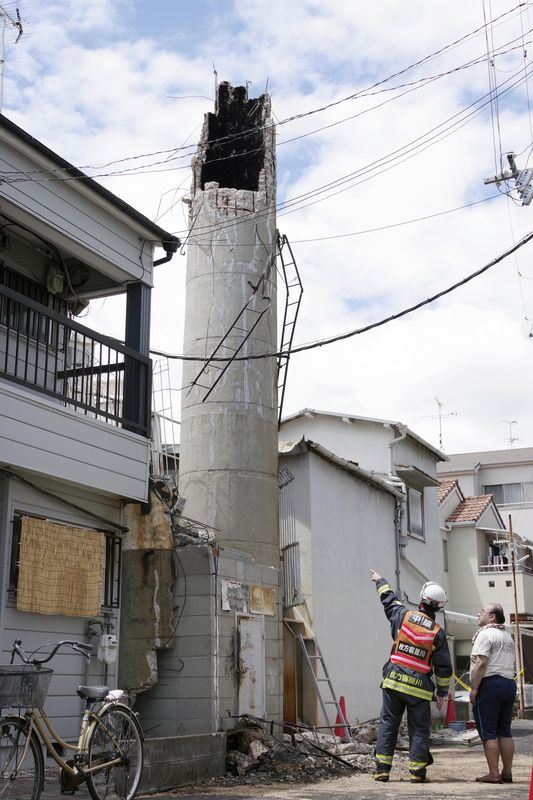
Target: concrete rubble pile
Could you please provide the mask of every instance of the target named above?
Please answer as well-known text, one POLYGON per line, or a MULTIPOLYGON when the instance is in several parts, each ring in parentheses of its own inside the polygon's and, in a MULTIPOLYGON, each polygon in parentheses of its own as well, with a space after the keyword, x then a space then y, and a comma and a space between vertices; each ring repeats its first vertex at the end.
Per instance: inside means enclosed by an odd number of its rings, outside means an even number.
MULTIPOLYGON (((267 733, 260 723, 250 718, 243 718, 238 727, 227 733, 226 777, 216 783, 237 784, 308 783, 348 775, 357 772, 372 772, 374 768, 373 750, 377 734, 377 724, 368 723, 352 730, 351 741, 343 743, 334 736, 305 729, 301 729, 291 734, 283 734, 280 726, 272 733, 267 733)), ((397 756, 395 760, 399 763, 406 760, 403 756, 397 756)), ((400 745, 407 745, 404 731, 400 745)))

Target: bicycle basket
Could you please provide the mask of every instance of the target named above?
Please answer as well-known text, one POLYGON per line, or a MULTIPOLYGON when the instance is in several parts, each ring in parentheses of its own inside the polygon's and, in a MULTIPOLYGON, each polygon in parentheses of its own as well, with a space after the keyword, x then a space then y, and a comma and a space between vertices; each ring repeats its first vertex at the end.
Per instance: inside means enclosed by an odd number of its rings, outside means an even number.
POLYGON ((0 707, 39 707, 43 705, 47 694, 53 670, 49 668, 38 668, 35 664, 22 667, 18 665, 1 665, 0 670, 0 707))

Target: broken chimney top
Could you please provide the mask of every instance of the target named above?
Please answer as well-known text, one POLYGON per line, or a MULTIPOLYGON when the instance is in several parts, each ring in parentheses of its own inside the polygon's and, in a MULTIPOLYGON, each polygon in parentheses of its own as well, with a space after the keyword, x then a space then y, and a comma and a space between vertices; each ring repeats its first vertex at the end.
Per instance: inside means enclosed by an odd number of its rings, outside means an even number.
POLYGON ((247 88, 243 86, 233 87, 227 82, 223 82, 219 85, 216 112, 207 114, 204 129, 203 141, 200 146, 205 148, 201 171, 200 186, 203 190, 206 183, 217 182, 220 187, 258 191, 261 173, 265 167, 266 145, 266 127, 270 125, 270 98, 264 94, 255 99, 248 99, 247 88))

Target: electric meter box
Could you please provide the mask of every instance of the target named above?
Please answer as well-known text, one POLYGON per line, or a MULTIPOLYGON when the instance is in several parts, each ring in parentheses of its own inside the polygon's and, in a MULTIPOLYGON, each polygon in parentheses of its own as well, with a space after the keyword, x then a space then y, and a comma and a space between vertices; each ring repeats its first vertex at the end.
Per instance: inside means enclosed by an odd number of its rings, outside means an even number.
POLYGON ((101 634, 98 650, 98 659, 105 662, 107 664, 111 664, 115 662, 117 657, 118 643, 117 637, 112 634, 101 634))

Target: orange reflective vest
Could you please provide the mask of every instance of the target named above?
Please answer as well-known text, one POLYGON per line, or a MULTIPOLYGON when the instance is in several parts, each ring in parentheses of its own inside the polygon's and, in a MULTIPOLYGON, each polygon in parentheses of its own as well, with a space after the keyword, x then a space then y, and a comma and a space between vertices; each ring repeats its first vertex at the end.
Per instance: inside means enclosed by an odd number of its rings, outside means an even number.
POLYGON ((403 667, 426 674, 431 671, 431 659, 434 647, 434 641, 441 628, 436 622, 422 612, 407 611, 392 647, 390 661, 403 667))

